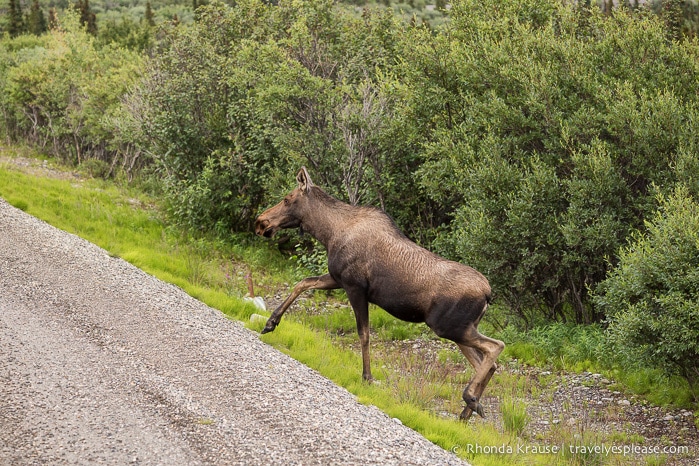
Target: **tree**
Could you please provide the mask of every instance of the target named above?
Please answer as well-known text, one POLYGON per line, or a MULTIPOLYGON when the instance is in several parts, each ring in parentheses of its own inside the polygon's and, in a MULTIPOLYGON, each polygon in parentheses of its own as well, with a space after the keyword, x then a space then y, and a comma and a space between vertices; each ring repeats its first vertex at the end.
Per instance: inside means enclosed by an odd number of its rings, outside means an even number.
POLYGON ((97 25, 96 16, 94 12, 93 13, 89 4, 89 0, 79 0, 74 4, 74 9, 79 13, 80 17, 80 23, 86 27, 87 32, 93 35, 97 35, 97 25))
POLYGON ((36 35, 40 35, 44 33, 48 30, 47 22, 43 12, 40 7, 38 0, 33 0, 27 20, 27 29, 29 33, 36 35))
POLYGON ((684 0, 664 0, 662 3, 662 7, 660 15, 665 22, 667 27, 667 34, 671 40, 679 40, 682 36, 684 20, 683 4, 684 0))
POLYGON ((604 6, 604 11, 606 15, 611 15, 613 12, 614 7, 614 3, 613 0, 607 0, 603 2, 604 6))
POLYGON ((147 1, 146 4, 145 14, 145 18, 147 25, 152 27, 155 26, 154 15, 151 5, 150 1, 147 1))
POLYGON ((20 0, 10 0, 9 3, 8 19, 8 23, 7 30, 11 37, 15 37, 22 34, 26 31, 26 27, 23 16, 21 8, 20 0))
POLYGON ((59 25, 59 22, 56 10, 53 6, 49 9, 48 18, 48 29, 53 30, 57 29, 59 25))

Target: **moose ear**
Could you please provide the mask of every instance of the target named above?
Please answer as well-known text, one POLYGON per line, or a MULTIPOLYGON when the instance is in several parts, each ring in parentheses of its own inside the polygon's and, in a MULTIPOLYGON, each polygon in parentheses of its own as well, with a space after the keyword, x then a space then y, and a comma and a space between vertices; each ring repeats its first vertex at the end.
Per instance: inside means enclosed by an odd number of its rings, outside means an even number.
POLYGON ((299 184, 299 189, 305 192, 309 192, 314 185, 305 167, 301 167, 300 171, 298 173, 296 178, 299 184))

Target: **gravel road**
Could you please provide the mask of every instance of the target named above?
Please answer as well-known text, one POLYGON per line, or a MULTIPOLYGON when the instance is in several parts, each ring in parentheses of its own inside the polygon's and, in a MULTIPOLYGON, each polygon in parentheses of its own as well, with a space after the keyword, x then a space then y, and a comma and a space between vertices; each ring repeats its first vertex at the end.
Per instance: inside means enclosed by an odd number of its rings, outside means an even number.
POLYGON ((154 278, 88 242, 57 229, 14 208, 0 198, 0 465, 61 464, 140 464, 145 465, 260 464, 465 464, 451 453, 441 449, 373 407, 362 406, 353 395, 303 365, 261 342, 256 335, 176 288, 154 278))

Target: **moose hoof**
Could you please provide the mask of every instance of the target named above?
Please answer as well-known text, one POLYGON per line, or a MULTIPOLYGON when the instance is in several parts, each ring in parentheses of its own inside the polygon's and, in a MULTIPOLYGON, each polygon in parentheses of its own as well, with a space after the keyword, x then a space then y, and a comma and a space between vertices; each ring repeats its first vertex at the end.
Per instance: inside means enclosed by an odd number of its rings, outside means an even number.
POLYGON ((268 320, 264 328, 261 332, 261 334, 265 334, 274 331, 277 325, 277 323, 273 322, 270 320, 268 320))
POLYGON ((469 420, 473 414, 473 410, 467 407, 465 407, 459 416, 460 420, 465 422, 469 420))
POLYGON ((466 403, 466 407, 459 418, 463 419, 467 419, 471 417, 472 412, 475 412, 484 419, 484 410, 482 404, 478 401, 476 397, 472 396, 466 394, 468 387, 467 387, 463 394, 463 398, 466 403), (467 411, 471 411, 471 413, 467 413, 467 411))
POLYGON ((481 403, 475 402, 475 404, 470 404, 465 407, 459 416, 460 420, 464 421, 468 421, 472 415, 475 411, 480 417, 485 418, 484 411, 483 407, 481 403))
POLYGON ((484 414, 484 410, 482 404, 477 401, 473 401, 469 403, 467 403, 467 409, 471 410, 477 413, 480 417, 485 418, 484 414))
POLYGON ((482 418, 485 418, 484 411, 482 404, 478 403, 476 408, 475 410, 478 415, 482 418))

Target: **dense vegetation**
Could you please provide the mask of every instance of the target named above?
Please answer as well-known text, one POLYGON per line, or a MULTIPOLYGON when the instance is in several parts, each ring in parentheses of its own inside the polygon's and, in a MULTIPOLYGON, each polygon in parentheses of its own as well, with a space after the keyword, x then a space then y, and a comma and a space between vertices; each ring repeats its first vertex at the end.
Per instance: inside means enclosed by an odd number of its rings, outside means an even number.
POLYGON ((629 361, 677 370, 690 380, 699 380, 699 273, 696 215, 699 186, 699 47, 675 2, 666 2, 655 15, 649 8, 598 9, 551 0, 451 1, 448 23, 436 28, 420 21, 405 21, 388 8, 353 9, 325 0, 268 2, 241 0, 231 7, 216 1, 198 8, 191 23, 168 20, 156 28, 148 22, 110 37, 88 33, 77 14, 59 14, 59 26, 42 35, 5 36, 0 45, 0 126, 7 139, 27 141, 68 162, 85 164, 104 177, 143 169, 160 180, 174 220, 193 230, 209 230, 221 235, 250 230, 255 215, 287 190, 299 165, 308 165, 316 182, 350 203, 374 204, 386 210, 410 237, 448 257, 471 264, 488 275, 513 324, 529 327, 545 322, 605 323, 611 341, 629 361))

